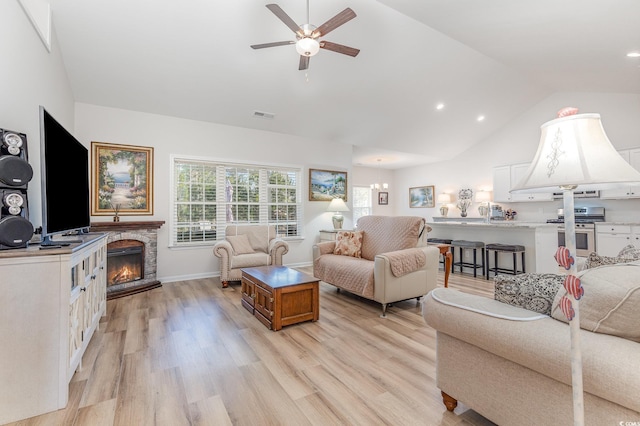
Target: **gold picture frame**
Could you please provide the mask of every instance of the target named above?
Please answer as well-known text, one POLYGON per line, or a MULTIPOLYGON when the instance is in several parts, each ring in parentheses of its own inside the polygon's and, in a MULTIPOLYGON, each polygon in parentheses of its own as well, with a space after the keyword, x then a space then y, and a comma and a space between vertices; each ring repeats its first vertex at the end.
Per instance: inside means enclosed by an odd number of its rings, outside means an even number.
POLYGON ((309 201, 330 201, 335 198, 340 198, 347 202, 347 172, 323 170, 309 169, 309 201))
POLYGON ((96 216, 119 215, 153 215, 153 148, 149 147, 96 142, 91 142, 91 163, 92 189, 91 200, 92 210, 91 214, 96 216))
POLYGON ((434 188, 433 184, 432 186, 424 186, 409 188, 409 208, 431 208, 435 207, 434 188))

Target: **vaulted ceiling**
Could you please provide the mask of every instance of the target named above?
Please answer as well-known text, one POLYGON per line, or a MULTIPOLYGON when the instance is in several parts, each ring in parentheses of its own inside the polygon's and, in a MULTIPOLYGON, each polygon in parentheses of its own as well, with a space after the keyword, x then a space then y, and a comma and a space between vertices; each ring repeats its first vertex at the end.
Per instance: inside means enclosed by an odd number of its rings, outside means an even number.
MULTIPOLYGON (((299 56, 293 45, 254 50, 249 45, 295 39, 295 34, 260 1, 187 0, 51 0, 55 29, 75 99, 81 102, 283 133, 354 145, 354 164, 375 165, 383 158, 383 167, 395 168, 449 159, 482 140, 553 92, 566 91, 640 93, 640 58, 627 58, 626 53, 640 50, 640 0, 559 0, 310 0, 310 23, 318 26, 349 6, 358 16, 328 34, 323 39, 362 50, 356 58, 322 49, 311 61, 308 71, 298 71, 299 56), (274 114, 274 119, 255 118, 254 110, 274 114)), ((307 4, 306 0, 274 0, 297 23, 306 24, 307 4)))

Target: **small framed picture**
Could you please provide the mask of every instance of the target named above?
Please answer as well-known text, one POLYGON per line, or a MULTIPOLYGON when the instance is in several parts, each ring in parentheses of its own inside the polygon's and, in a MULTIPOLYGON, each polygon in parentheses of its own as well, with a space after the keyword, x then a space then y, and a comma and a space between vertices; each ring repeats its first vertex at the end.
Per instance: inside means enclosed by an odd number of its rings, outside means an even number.
POLYGON ((435 207, 434 192, 434 186, 423 186, 417 187, 409 188, 409 200, 410 208, 431 208, 435 207))
POLYGON ((381 205, 388 205, 388 192, 379 192, 378 195, 378 204, 381 205))

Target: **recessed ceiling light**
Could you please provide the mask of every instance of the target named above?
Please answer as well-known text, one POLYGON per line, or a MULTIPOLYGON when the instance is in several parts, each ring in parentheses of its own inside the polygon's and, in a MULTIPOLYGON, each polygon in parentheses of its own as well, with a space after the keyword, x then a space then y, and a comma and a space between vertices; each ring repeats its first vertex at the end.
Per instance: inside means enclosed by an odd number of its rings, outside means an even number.
POLYGON ((442 110, 444 108, 444 104, 442 103, 440 103, 436 105, 436 109, 438 110, 442 110))
POLYGON ((477 121, 480 122, 484 121, 485 117, 484 115, 481 115, 477 117, 477 121))
POLYGON ((639 58, 640 56, 640 51, 634 51, 627 53, 627 55, 625 56, 632 58, 639 58))

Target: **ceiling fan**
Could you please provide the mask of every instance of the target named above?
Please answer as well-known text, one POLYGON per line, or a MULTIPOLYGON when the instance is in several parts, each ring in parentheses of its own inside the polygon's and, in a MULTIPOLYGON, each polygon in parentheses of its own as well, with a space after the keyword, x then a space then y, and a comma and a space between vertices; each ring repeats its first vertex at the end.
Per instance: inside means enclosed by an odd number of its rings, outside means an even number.
POLYGON ((351 8, 347 8, 330 19, 318 27, 313 26, 309 22, 309 0, 307 0, 307 23, 302 25, 297 24, 276 4, 268 4, 265 6, 296 34, 296 41, 285 41, 251 45, 251 48, 258 49, 295 44, 297 51, 300 55, 299 70, 308 70, 310 57, 315 55, 320 48, 355 57, 361 50, 343 45, 318 39, 357 16, 351 8))

